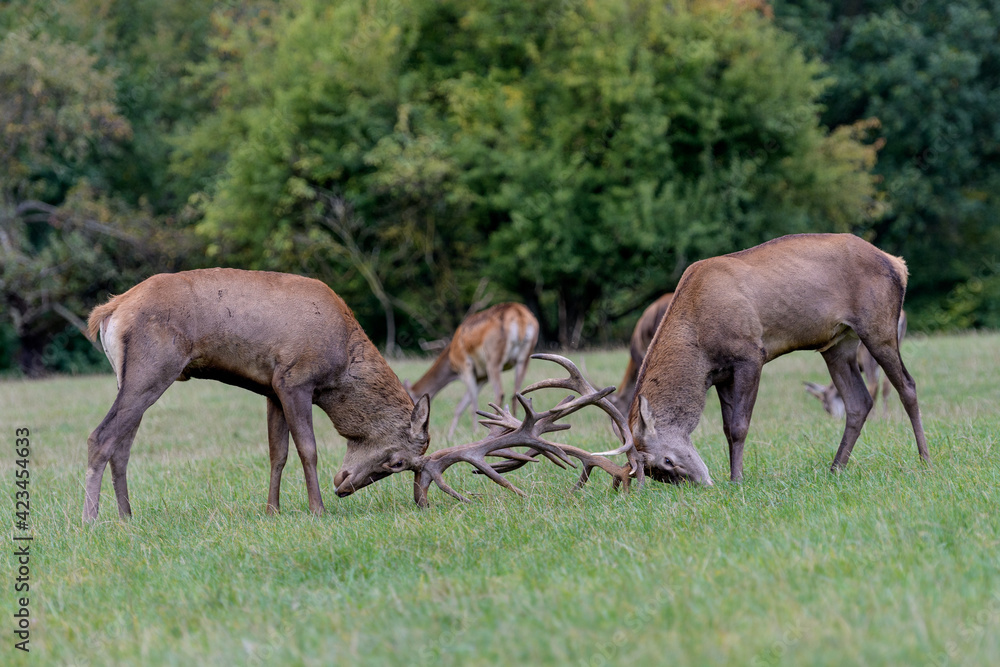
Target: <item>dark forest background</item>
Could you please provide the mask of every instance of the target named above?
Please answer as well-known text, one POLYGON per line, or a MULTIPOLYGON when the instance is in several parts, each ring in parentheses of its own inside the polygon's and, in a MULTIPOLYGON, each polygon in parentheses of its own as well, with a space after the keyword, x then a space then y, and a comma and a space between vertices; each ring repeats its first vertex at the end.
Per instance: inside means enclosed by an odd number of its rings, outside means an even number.
POLYGON ((1000 44, 1000 1, 678 2, 501 0, 267 1, 205 3, 200 0, 66 0, 4 3, 0 16, 0 369, 31 375, 94 370, 105 362, 79 331, 91 307, 154 273, 217 265, 296 272, 323 279, 349 303, 372 338, 390 354, 449 334, 471 306, 509 299, 523 301, 539 315, 544 342, 568 348, 625 341, 643 306, 674 286, 686 266, 697 259, 744 248, 783 234, 810 231, 852 232, 907 260, 911 273, 907 305, 912 330, 1000 328, 1000 44))

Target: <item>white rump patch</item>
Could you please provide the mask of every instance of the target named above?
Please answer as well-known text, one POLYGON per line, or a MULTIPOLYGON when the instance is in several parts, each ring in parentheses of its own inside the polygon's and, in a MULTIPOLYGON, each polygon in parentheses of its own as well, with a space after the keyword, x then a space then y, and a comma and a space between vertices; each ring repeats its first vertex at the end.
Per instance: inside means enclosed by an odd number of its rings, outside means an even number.
POLYGON ((510 322, 506 343, 505 358, 505 364, 512 364, 522 357, 526 357, 528 352, 527 348, 534 336, 534 326, 530 324, 526 325, 523 335, 520 332, 517 322, 510 322))
POLYGON ((118 387, 120 390, 122 382, 122 375, 124 348, 116 322, 114 314, 104 319, 100 325, 100 337, 105 353, 109 360, 115 373, 118 387))

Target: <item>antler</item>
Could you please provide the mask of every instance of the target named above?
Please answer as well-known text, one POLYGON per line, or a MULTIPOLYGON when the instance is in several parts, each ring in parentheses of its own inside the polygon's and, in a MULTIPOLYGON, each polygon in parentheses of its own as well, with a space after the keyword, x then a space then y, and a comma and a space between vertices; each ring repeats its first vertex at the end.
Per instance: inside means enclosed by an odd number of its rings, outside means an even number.
POLYGON ((526 388, 523 394, 543 388, 565 388, 579 393, 578 398, 568 397, 551 409, 543 412, 535 412, 531 401, 518 392, 515 396, 525 410, 525 420, 518 421, 510 411, 490 403, 495 413, 477 412, 485 418, 480 422, 490 428, 488 437, 473 443, 453 446, 433 453, 425 458, 414 479, 414 499, 421 508, 428 505, 427 493, 432 481, 448 494, 462 501, 469 501, 443 481, 443 473, 450 466, 462 461, 472 464, 478 472, 520 495, 525 494, 500 474, 538 460, 534 457, 541 454, 561 467, 565 464, 576 467, 569 457, 577 458, 584 466, 574 490, 580 488, 586 483, 593 468, 598 466, 613 476, 615 489, 623 483, 628 490, 631 476, 635 475, 640 489, 644 480, 643 467, 639 464, 631 433, 623 416, 606 397, 614 391, 614 386, 598 390, 589 383, 570 360, 558 355, 536 354, 531 358, 550 360, 569 370, 569 378, 543 380, 526 388), (610 452, 592 453, 575 447, 553 443, 541 437, 545 433, 568 429, 569 425, 555 423, 560 419, 589 405, 596 405, 609 414, 618 427, 623 446, 610 452), (604 456, 625 453, 629 454, 630 469, 616 464, 604 456), (502 457, 509 460, 498 464, 487 464, 486 456, 502 457), (521 453, 511 448, 519 446, 531 447, 527 453, 521 453))

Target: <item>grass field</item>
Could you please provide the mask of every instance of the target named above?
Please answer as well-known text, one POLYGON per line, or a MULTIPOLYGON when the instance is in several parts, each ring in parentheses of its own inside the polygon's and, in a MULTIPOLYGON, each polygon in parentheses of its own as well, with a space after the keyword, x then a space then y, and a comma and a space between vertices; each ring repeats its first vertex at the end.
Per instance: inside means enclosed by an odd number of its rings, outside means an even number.
MULTIPOLYGON (((345 449, 323 414, 316 415, 326 516, 309 516, 299 461, 291 456, 284 477, 281 517, 264 515, 268 470, 263 398, 203 380, 176 384, 146 413, 128 468, 135 518, 119 523, 107 471, 99 524, 81 526, 86 439, 115 398, 114 376, 0 382, 2 508, 13 516, 15 427, 31 428, 31 513, 35 536, 31 566, 31 654, 23 657, 6 629, 0 662, 32 664, 452 664, 525 663, 703 665, 1000 664, 1000 535, 997 446, 1000 425, 1000 335, 969 335, 906 340, 903 356, 916 379, 934 466, 929 471, 920 466, 911 430, 894 395, 888 420, 875 417, 866 425, 846 473, 827 472, 843 427, 802 390, 801 380, 828 381, 821 358, 815 353, 795 353, 766 366, 747 446, 744 483, 727 483, 728 457, 714 390, 694 439, 718 484, 710 489, 649 484, 640 494, 615 495, 600 470, 583 493, 568 493, 577 475, 545 463, 511 474, 528 495, 523 500, 457 466, 447 479, 476 502, 462 505, 433 488, 428 511, 414 507, 409 472, 380 482, 346 499, 335 497, 333 481, 345 449)), ((625 363, 624 350, 572 355, 598 386, 617 383, 625 363)), ((614 442, 604 417, 579 414, 563 441, 597 450, 614 442)), ((431 448, 441 447, 460 389, 455 383, 432 405, 431 448)), ((4 558, 5 628, 12 624, 14 558, 4 558)), ((428 361, 398 362, 399 376, 414 379, 428 361)), ((555 366, 536 360, 528 379, 562 373, 555 366)), ((467 417, 455 440, 474 437, 467 417)))

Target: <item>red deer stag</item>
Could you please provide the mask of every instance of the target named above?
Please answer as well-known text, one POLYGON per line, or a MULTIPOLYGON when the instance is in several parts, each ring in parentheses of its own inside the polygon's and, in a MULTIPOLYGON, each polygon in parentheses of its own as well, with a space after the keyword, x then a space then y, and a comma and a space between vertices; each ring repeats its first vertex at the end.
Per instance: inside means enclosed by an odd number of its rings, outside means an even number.
POLYGON ((515 303, 502 303, 467 317, 457 328, 451 340, 426 373, 411 386, 407 385, 407 390, 413 400, 425 394, 431 399, 452 381, 461 378, 467 389, 456 409, 449 431, 449 438, 453 435, 462 412, 469 406, 474 426, 479 392, 488 379, 493 388, 496 403, 502 406, 504 397, 501 376, 502 370, 515 369, 514 394, 518 392, 523 382, 529 358, 537 341, 539 330, 538 321, 525 306, 515 303))
POLYGON ((641 368, 628 422, 648 473, 656 480, 670 482, 685 480, 712 484, 708 469, 690 440, 704 408, 707 390, 715 385, 720 399, 724 432, 729 445, 731 480, 742 480, 743 452, 763 364, 794 350, 817 350, 822 354, 847 410, 845 430, 832 465, 833 471, 845 466, 873 403, 856 363, 858 340, 864 343, 896 389, 910 419, 921 459, 930 462, 913 380, 899 355, 897 326, 908 276, 905 262, 850 234, 803 234, 778 238, 750 249, 693 263, 683 274, 672 303, 653 340, 641 368))
POLYGON ((312 403, 321 407, 347 442, 347 454, 334 482, 341 497, 394 472, 419 469, 428 445, 429 400, 423 399, 414 404, 391 369, 361 329, 348 306, 323 282, 294 275, 226 269, 208 269, 153 276, 91 312, 88 331, 93 339, 99 334, 118 381, 118 394, 108 414, 88 439, 88 461, 83 519, 89 522, 97 518, 101 480, 109 461, 120 517, 131 515, 126 473, 131 447, 143 414, 175 380, 194 378, 214 379, 259 393, 267 398, 267 428, 271 470, 267 512, 278 512, 280 480, 287 456, 289 432, 293 438, 304 468, 310 510, 318 514, 324 510, 317 474, 317 450, 312 424, 312 403))
MULTIPOLYGON (((845 404, 836 387, 832 382, 826 386, 811 382, 804 382, 807 392, 821 401, 824 409, 827 413, 836 418, 843 418, 845 414, 845 404)), ((872 397, 873 401, 877 401, 879 392, 879 378, 880 368, 868 350, 863 344, 859 344, 857 358, 857 362, 862 374, 866 380, 868 390, 872 397)), ((890 383, 887 377, 882 382, 882 415, 888 415, 888 407, 890 383)), ((902 342, 907 330, 907 318, 904 310, 900 314, 898 326, 898 342, 902 342)))
POLYGON ((646 308, 636 324, 631 337, 628 363, 622 380, 616 393, 610 397, 611 402, 623 413, 627 411, 633 399, 638 372, 654 334, 668 308, 673 296, 673 292, 664 294, 646 308))
POLYGON ((628 453, 632 469, 620 467, 600 455, 543 441, 540 434, 569 428, 555 421, 589 404, 604 408, 624 427, 624 417, 604 403, 612 387, 597 391, 576 373, 568 380, 547 380, 528 389, 554 386, 574 389, 584 395, 543 413, 530 412, 523 425, 504 409, 491 416, 491 433, 505 436, 491 442, 452 447, 427 456, 429 401, 425 396, 414 403, 343 301, 323 282, 289 274, 221 269, 204 269, 152 277, 91 311, 88 334, 100 338, 116 375, 119 393, 105 418, 88 438, 88 460, 83 517, 88 522, 98 517, 100 487, 105 467, 110 462, 120 518, 131 516, 126 474, 131 448, 143 414, 174 381, 194 378, 213 379, 261 394, 267 398, 267 428, 271 470, 267 509, 272 514, 279 511, 280 482, 291 434, 303 464, 310 510, 318 514, 324 510, 318 481, 316 444, 312 426, 312 403, 321 407, 347 442, 347 454, 334 482, 340 498, 399 471, 414 471, 414 499, 424 507, 431 482, 461 499, 442 479, 444 469, 460 461, 468 461, 504 487, 518 490, 482 462, 484 455, 505 458, 507 463, 536 461, 531 455, 512 450, 519 440, 553 460, 570 463, 569 456, 584 463, 583 480, 593 467, 602 467, 627 486, 639 463, 630 436, 623 447, 607 454, 628 453))

